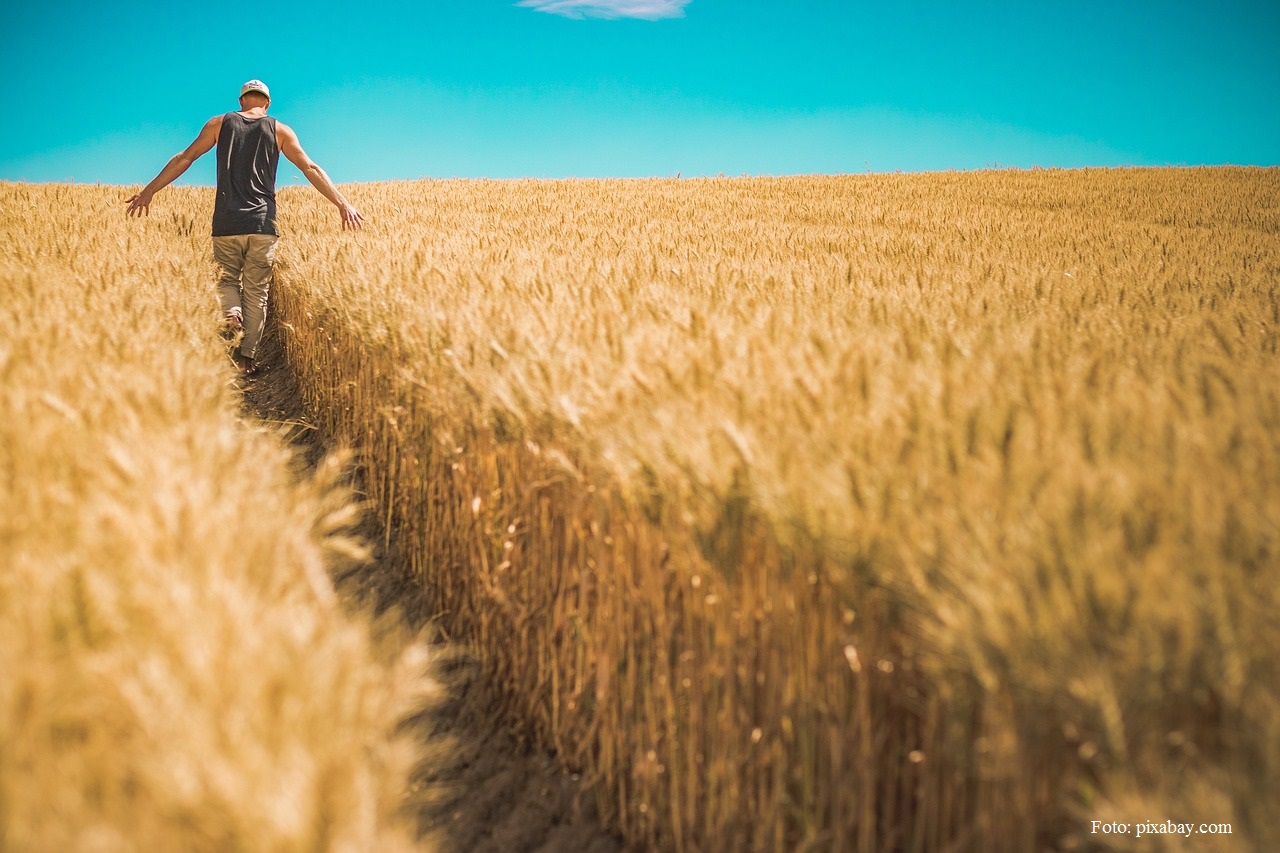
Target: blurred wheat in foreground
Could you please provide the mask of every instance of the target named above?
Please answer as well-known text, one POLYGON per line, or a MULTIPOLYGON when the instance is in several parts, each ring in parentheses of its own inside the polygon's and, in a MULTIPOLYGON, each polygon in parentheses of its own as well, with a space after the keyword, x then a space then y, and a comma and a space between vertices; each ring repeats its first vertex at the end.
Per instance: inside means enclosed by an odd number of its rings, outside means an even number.
POLYGON ((343 612, 326 573, 361 557, 350 536, 352 502, 336 484, 336 463, 310 482, 298 484, 277 436, 242 425, 230 366, 218 339, 203 226, 212 191, 173 190, 164 213, 144 224, 124 220, 118 188, 0 185, 0 664, 0 849, 19 851, 399 850, 411 847, 399 816, 412 749, 394 738, 394 729, 419 683, 420 657, 372 641, 369 626, 343 612))
POLYGON ((632 181, 430 181, 349 187, 372 224, 354 240, 337 241, 323 201, 286 192, 278 314, 292 366, 327 428, 364 454, 373 502, 439 604, 441 625, 479 646, 526 735, 589 774, 605 813, 637 847, 679 850, 1027 850, 1054 848, 1276 849, 1280 844, 1280 670, 1280 170, 1221 168, 632 181), (1231 836, 1141 839, 1090 834, 1091 820, 1231 822, 1231 836))

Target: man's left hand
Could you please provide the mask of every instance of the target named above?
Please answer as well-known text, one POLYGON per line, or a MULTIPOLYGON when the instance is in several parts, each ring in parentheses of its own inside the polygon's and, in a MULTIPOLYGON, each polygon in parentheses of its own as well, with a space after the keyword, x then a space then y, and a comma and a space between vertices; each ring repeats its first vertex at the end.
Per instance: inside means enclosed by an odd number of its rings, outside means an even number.
POLYGON ((364 219, 361 213, 349 203, 340 207, 340 213, 343 231, 349 229, 356 230, 360 229, 363 225, 364 219))

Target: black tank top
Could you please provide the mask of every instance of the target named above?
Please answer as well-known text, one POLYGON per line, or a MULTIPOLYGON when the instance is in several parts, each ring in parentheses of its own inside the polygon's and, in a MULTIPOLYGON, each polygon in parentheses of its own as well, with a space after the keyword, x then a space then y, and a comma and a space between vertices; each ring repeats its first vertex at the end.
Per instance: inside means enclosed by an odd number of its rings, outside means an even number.
POLYGON ((232 111, 223 116, 217 146, 217 192, 212 225, 212 236, 227 236, 249 234, 277 235, 275 189, 279 152, 276 134, 276 121, 273 117, 247 118, 232 111))

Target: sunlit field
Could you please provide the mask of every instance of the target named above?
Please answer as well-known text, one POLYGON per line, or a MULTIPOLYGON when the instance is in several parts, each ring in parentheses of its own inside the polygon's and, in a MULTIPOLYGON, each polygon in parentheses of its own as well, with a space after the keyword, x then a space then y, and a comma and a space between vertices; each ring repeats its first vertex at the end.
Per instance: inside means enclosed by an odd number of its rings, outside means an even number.
MULTIPOLYGON (((339 484, 336 459, 300 483, 274 429, 243 424, 233 371, 217 332, 216 302, 211 302, 207 236, 168 215, 143 223, 125 221, 120 188, 0 184, 0 730, 0 849, 18 851, 415 850, 400 813, 416 748, 396 737, 396 726, 426 688, 421 650, 378 632, 339 603, 327 574, 363 558, 364 546, 349 535, 357 508, 339 484)), ((209 191, 173 190, 165 201, 184 212, 208 204, 209 191)))
POLYGON ((597 776, 609 813, 637 843, 677 849, 941 849, 952 842, 987 849, 1130 842, 1087 835, 1090 820, 1177 815, 1239 827, 1228 843, 1276 836, 1270 797, 1280 779, 1277 547, 1280 519, 1280 173, 1224 169, 950 174, 781 179, 525 182, 425 182, 351 187, 373 224, 356 241, 335 239, 332 211, 308 193, 290 197, 279 306, 293 364, 330 429, 366 453, 374 501, 399 533, 452 630, 479 643, 530 734, 597 776))
MULTIPOLYGON (((604 816, 639 850, 796 850, 1270 849, 1280 844, 1274 796, 1280 782, 1280 170, 1218 168, 618 181, 428 181, 344 186, 370 223, 358 234, 342 234, 331 207, 309 189, 282 192, 280 263, 272 308, 293 371, 322 429, 357 452, 371 506, 438 606, 437 626, 479 652, 521 734, 588 778, 604 816), (1092 821, 1230 824, 1230 833, 1186 838, 1092 833, 1092 821)), ((10 632, 22 613, 75 614, 82 588, 112 591, 142 574, 75 570, 79 532, 107 517, 141 525, 151 543, 186 517, 219 533, 202 496, 188 513, 147 508, 163 489, 116 490, 114 453, 149 461, 172 446, 223 472, 211 444, 253 442, 232 426, 50 443, 70 418, 150 425, 151 416, 109 413, 146 391, 141 407, 208 424, 192 396, 223 398, 230 368, 208 330, 214 295, 204 256, 211 190, 164 191, 146 222, 126 222, 105 189, 3 185, 7 223, 23 203, 61 214, 6 241, 1 361, 9 423, 5 428, 7 564, 0 605, 10 632), (138 348, 177 338, 185 359, 132 360, 138 348), (70 320, 100 331, 69 338, 70 320)), ((0 732, 28 752, 0 752, 1 817, 13 826, 22 763, 67 754, 57 741, 9 735, 33 718, 19 689, 6 682, 0 732)), ((3 648, 36 675, 96 660, 92 644, 41 626, 3 648)), ((117 726, 93 741, 111 749, 154 748, 146 734, 117 726)), ((224 646, 191 633, 164 641, 184 661, 224 646)), ((228 636, 275 649, 265 619, 228 636)), ((278 544, 277 514, 255 513, 267 542, 278 544)), ((177 463, 146 462, 178 482, 177 463)), ((251 593, 219 586, 231 607, 251 593)), ((295 704, 320 721, 338 711, 295 704)))

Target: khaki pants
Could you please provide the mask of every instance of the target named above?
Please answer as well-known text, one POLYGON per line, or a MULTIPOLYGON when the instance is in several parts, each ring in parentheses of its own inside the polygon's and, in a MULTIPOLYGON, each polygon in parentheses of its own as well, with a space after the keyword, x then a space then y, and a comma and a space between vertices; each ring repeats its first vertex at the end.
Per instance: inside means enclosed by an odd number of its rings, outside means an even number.
POLYGON ((218 287, 220 303, 224 316, 235 314, 240 317, 244 328, 244 336, 240 345, 240 354, 253 359, 265 325, 268 294, 272 280, 277 236, 252 234, 213 237, 213 256, 221 271, 218 287))

